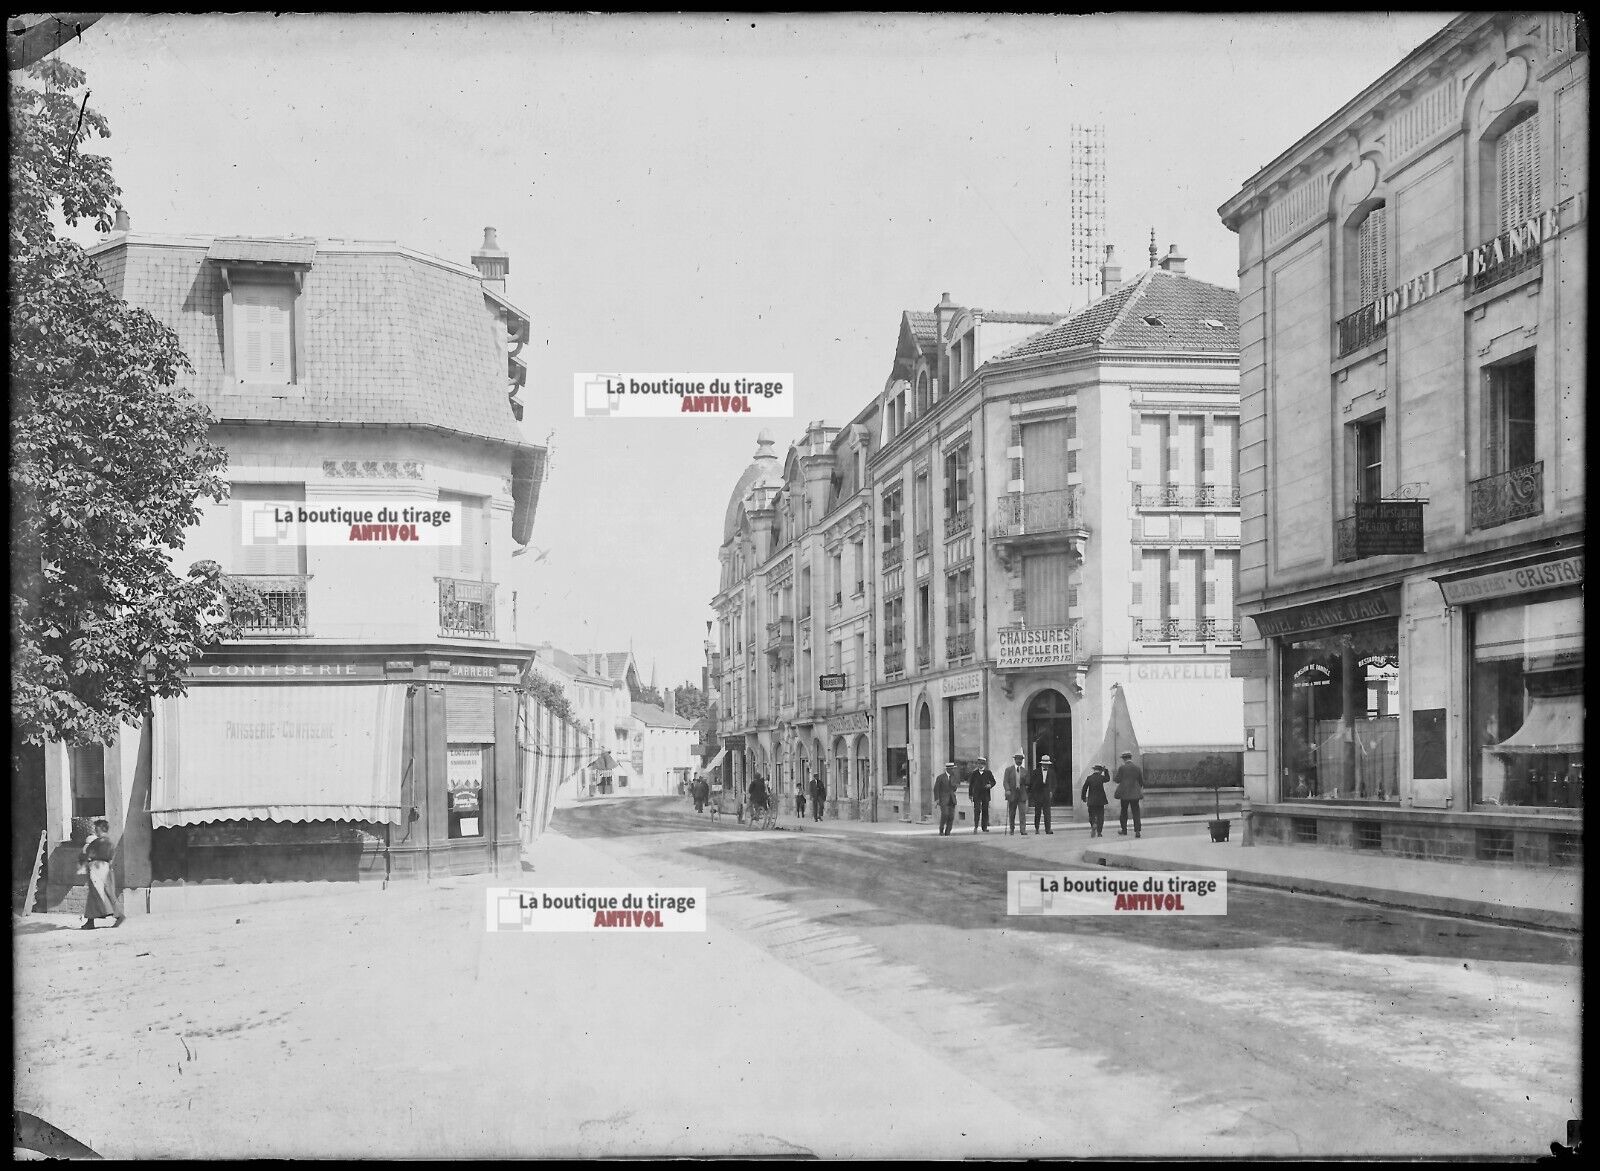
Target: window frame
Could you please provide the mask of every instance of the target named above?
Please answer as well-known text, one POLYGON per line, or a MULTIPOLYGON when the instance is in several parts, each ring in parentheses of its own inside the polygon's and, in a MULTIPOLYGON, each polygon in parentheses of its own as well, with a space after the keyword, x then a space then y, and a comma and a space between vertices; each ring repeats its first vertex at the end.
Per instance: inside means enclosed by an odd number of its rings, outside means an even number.
POLYGON ((217 266, 223 287, 221 316, 225 381, 231 387, 264 387, 305 390, 307 365, 306 345, 307 325, 305 282, 309 270, 302 266, 230 261, 217 266), (235 284, 249 285, 290 285, 293 290, 289 350, 291 365, 288 381, 284 383, 247 382, 240 375, 238 348, 240 343, 236 319, 235 284))

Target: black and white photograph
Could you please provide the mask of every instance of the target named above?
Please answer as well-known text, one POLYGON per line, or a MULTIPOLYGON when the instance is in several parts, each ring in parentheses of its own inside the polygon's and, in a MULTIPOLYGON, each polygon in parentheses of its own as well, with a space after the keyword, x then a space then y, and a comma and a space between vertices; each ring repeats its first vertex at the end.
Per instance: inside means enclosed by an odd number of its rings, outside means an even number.
POLYGON ((1581 1146, 1589 41, 1582 13, 1506 11, 1285 13, 34 13, 8 16, 13 1116, 17 1159, 1576 1160, 1581 1146))

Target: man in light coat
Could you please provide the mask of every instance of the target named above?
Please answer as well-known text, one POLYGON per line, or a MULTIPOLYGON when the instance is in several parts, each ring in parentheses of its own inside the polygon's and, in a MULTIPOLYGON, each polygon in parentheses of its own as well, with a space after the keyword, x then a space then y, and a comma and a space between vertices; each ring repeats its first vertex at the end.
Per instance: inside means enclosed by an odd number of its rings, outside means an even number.
POLYGON ((1021 836, 1026 836, 1028 772, 1025 766, 1023 753, 1017 751, 1013 758, 1013 763, 1007 766, 1003 774, 1003 789, 1008 808, 1008 835, 1020 829, 1021 836))
POLYGON ((1133 760, 1133 753, 1124 750, 1121 754, 1121 761, 1114 775, 1115 788, 1113 795, 1120 801, 1119 836, 1126 836, 1129 813, 1131 808, 1136 839, 1142 836, 1140 805, 1143 787, 1143 771, 1133 760))
POLYGON ((939 834, 944 837, 951 833, 954 821, 958 789, 960 781, 955 762, 948 762, 943 773, 936 779, 933 789, 934 800, 939 810, 939 834))
POLYGON ((1052 759, 1048 754, 1040 757, 1040 767, 1033 772, 1029 787, 1029 798, 1033 805, 1035 832, 1039 832, 1040 821, 1042 816, 1045 834, 1054 834, 1051 825, 1051 805, 1055 784, 1055 775, 1052 759))

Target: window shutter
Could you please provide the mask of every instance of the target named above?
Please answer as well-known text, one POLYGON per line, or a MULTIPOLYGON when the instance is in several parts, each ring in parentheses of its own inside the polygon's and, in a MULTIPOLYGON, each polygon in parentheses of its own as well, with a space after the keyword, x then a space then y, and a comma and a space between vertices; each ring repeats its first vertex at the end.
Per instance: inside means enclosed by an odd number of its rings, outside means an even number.
POLYGON ((1372 210, 1360 226, 1358 244, 1359 301, 1362 306, 1375 301, 1384 295, 1387 284, 1386 249, 1386 208, 1381 206, 1372 210))
POLYGON ((494 743, 494 708, 495 688, 491 686, 448 684, 446 688, 446 709, 447 739, 450 744, 494 743))
POLYGON ((1024 589, 1026 597, 1025 623, 1030 626, 1047 626, 1064 624, 1068 619, 1068 557, 1059 553, 1030 556, 1024 559, 1024 589))
POLYGON ((295 292, 289 284, 265 284, 237 283, 234 288, 235 326, 237 333, 236 374, 241 382, 286 385, 293 381, 292 360, 292 327, 295 292))
POLYGON ((1022 443, 1026 468, 1026 489, 1029 493, 1062 489, 1067 486, 1066 456, 1067 425, 1065 419, 1024 425, 1022 443))
POLYGON ((1504 231, 1535 216, 1539 195, 1539 117, 1535 112, 1504 132, 1496 143, 1499 207, 1499 230, 1504 231))
POLYGON ((243 575, 299 575, 305 572, 304 545, 297 543, 302 537, 300 526, 290 526, 283 544, 258 538, 247 544, 244 540, 244 526, 250 522, 256 507, 264 501, 305 502, 304 485, 300 483, 236 483, 231 486, 230 501, 233 557, 228 572, 243 575))

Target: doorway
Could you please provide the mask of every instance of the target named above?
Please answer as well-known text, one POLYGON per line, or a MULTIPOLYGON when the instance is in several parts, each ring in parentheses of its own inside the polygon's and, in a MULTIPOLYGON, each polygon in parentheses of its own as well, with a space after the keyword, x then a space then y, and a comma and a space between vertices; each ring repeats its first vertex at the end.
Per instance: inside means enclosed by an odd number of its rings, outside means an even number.
POLYGON ((917 781, 919 789, 919 805, 921 817, 926 818, 932 817, 933 807, 931 790, 932 782, 933 736, 931 710, 926 702, 919 707, 917 718, 917 781))
POLYGON ((1073 802, 1073 783, 1071 709, 1065 697, 1055 690, 1045 690, 1033 698, 1027 709, 1026 721, 1027 743, 1031 752, 1030 765, 1037 769, 1043 756, 1050 755, 1055 774, 1055 785, 1051 804, 1072 806, 1073 802))

